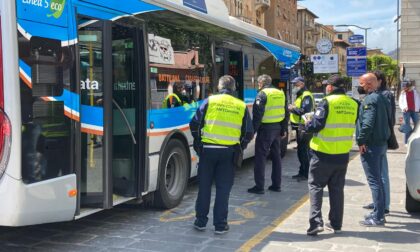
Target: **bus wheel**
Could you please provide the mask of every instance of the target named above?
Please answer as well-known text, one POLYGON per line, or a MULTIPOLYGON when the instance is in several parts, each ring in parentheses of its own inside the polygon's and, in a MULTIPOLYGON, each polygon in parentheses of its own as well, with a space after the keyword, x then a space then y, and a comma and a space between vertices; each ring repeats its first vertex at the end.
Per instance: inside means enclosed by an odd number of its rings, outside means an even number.
POLYGON ((174 139, 169 141, 163 152, 160 164, 159 184, 158 190, 155 194, 155 200, 154 202, 156 207, 164 208, 168 209, 176 206, 180 203, 184 196, 188 180, 188 163, 187 152, 183 144, 180 140, 174 139))

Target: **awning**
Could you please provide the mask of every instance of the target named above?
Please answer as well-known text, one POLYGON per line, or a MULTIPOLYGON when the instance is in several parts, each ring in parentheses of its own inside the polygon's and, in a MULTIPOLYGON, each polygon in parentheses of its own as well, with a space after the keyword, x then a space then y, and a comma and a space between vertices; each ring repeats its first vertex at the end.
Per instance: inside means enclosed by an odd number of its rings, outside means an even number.
POLYGON ((265 48, 279 61, 284 63, 285 64, 284 68, 290 68, 297 63, 301 55, 299 51, 292 50, 266 41, 260 39, 254 38, 256 42, 257 42, 265 48))

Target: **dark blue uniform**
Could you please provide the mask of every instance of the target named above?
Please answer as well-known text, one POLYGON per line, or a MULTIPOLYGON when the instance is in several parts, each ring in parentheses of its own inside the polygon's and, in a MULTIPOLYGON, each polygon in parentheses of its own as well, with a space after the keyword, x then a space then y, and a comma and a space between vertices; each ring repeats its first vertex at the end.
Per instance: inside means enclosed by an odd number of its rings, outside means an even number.
MULTIPOLYGON (((198 170, 199 190, 196 203, 196 218, 195 227, 204 228, 208 221, 208 217, 211 195, 211 187, 214 179, 216 186, 216 195, 213 213, 213 221, 216 231, 223 230, 227 226, 228 206, 229 196, 234 180, 234 162, 241 151, 246 148, 248 144, 253 138, 253 130, 252 123, 247 108, 242 121, 240 142, 240 146, 229 146, 205 144, 201 143, 201 131, 205 123, 205 117, 208 106, 208 99, 206 99, 197 111, 190 124, 191 133, 194 138, 194 149, 200 155, 200 160, 198 170)), ((232 94, 226 90, 221 90, 220 93, 227 94, 232 94)))
MULTIPOLYGON (((306 178, 308 177, 309 163, 310 158, 309 149, 309 143, 311 139, 311 134, 305 134, 299 126, 300 125, 292 123, 292 128, 296 130, 297 152, 298 157, 300 164, 299 171, 297 177, 301 177, 306 178)), ((302 101, 301 108, 292 108, 291 113, 301 116, 307 113, 312 112, 314 108, 314 104, 312 99, 310 96, 306 96, 302 101)), ((297 97, 302 96, 303 92, 308 90, 305 88, 303 88, 297 93, 297 97)))
MULTIPOLYGON (((253 117, 252 119, 255 132, 257 133, 255 149, 255 160, 254 173, 255 187, 254 191, 258 193, 263 193, 265 178, 265 166, 268 154, 270 154, 272 161, 272 187, 279 190, 281 186, 281 159, 280 152, 281 136, 283 136, 287 130, 288 117, 289 113, 285 110, 285 118, 283 121, 276 123, 262 123, 262 119, 265 111, 265 106, 267 102, 267 95, 263 92, 259 92, 253 106, 253 117)), ((263 88, 274 88, 271 85, 263 88)), ((248 192, 253 192, 252 187, 248 192)))

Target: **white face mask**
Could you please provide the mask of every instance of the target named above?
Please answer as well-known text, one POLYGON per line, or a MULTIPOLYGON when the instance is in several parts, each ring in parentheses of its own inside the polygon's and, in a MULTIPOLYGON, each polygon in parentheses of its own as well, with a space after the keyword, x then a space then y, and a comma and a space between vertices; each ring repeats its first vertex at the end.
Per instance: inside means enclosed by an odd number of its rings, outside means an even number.
POLYGON ((292 94, 296 95, 301 89, 298 87, 294 87, 292 90, 292 94))

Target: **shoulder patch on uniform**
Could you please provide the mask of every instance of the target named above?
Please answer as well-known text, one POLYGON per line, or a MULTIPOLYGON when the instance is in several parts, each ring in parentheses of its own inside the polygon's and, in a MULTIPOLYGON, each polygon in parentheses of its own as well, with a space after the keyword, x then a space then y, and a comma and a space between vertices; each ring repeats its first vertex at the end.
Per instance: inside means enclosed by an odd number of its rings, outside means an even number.
POLYGON ((309 98, 308 100, 307 98, 305 101, 305 104, 309 104, 310 102, 309 98))
POLYGON ((260 100, 256 100, 256 105, 260 105, 260 100))
POLYGON ((321 112, 320 110, 317 110, 315 114, 316 116, 320 116, 321 112))

